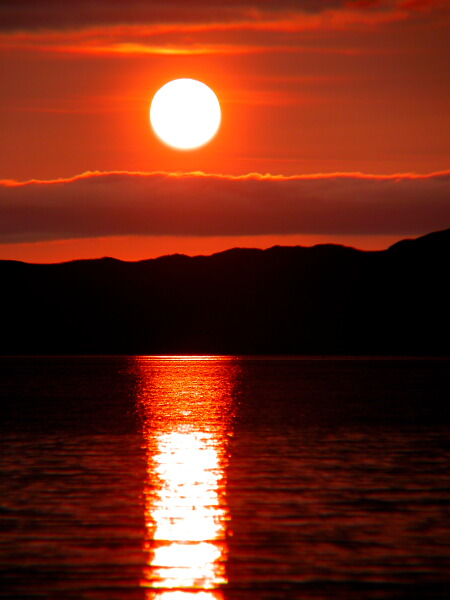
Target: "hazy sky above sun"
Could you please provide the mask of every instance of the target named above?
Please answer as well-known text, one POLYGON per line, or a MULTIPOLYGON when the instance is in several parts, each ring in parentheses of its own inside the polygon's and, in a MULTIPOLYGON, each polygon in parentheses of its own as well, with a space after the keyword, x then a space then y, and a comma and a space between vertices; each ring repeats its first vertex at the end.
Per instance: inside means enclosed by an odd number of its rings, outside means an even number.
POLYGON ((450 227, 450 40, 450 0, 291 0, 194 2, 175 0, 160 2, 124 0, 62 2, 55 0, 2 0, 0 14, 0 258, 45 262, 107 255, 133 260, 174 252, 207 253, 239 245, 262 247, 277 244, 329 242, 345 243, 364 248, 382 248, 396 240, 450 227), (202 148, 182 152, 162 144, 149 125, 149 106, 159 87, 178 77, 198 79, 213 89, 221 102, 222 120, 218 134, 202 148))

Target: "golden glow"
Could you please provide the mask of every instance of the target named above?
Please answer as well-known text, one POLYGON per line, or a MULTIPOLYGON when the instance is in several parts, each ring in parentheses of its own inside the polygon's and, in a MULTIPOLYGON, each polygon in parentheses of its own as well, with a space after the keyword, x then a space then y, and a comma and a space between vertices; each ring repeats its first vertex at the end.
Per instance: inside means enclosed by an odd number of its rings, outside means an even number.
POLYGON ((136 359, 140 378, 139 401, 147 452, 148 478, 144 492, 146 517, 146 549, 148 556, 148 564, 144 571, 142 585, 147 591, 147 600, 187 600, 192 597, 198 600, 217 600, 221 598, 220 588, 227 583, 226 570, 227 547, 226 532, 229 517, 225 494, 227 450, 226 446, 233 416, 233 382, 237 366, 227 358, 201 357, 149 357, 136 359))
POLYGON ((150 110, 150 121, 155 132, 162 141, 175 148, 185 150, 197 148, 210 141, 216 133, 220 125, 221 117, 221 111, 219 102, 213 91, 206 85, 199 81, 191 79, 178 79, 169 82, 159 89, 153 98, 150 110))

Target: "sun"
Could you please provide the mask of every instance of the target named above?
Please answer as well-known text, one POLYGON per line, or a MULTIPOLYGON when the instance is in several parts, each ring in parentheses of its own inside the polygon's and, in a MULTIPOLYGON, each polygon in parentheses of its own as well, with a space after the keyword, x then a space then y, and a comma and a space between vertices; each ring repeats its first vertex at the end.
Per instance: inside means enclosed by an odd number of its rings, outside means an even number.
POLYGON ((176 149, 185 150, 194 149, 204 145, 212 139, 218 131, 221 120, 221 111, 220 104, 216 95, 206 84, 194 79, 183 78, 183 79, 172 80, 159 89, 153 98, 150 109, 150 122, 156 134, 163 142, 176 149))

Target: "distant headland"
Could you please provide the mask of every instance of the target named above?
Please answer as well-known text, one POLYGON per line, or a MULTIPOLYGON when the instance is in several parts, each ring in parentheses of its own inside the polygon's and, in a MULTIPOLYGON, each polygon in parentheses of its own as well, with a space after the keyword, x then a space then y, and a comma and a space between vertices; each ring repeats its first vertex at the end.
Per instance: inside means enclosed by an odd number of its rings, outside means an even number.
POLYGON ((450 355, 450 295, 449 288, 450 228, 412 240, 404 240, 383 251, 369 252, 336 245, 322 245, 311 247, 274 247, 267 250, 233 249, 210 256, 174 255, 133 263, 107 258, 50 265, 40 265, 11 261, 0 261, 3 324, 0 339, 0 355, 133 354, 276 354, 323 355, 450 355))

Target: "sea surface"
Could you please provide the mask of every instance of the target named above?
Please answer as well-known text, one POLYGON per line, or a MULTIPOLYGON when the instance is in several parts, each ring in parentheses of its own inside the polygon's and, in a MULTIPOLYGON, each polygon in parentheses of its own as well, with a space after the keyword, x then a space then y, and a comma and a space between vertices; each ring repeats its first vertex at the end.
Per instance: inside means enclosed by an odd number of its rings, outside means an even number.
POLYGON ((309 600, 442 599, 450 597, 450 359, 187 357, 136 357, 38 357, 0 358, 0 598, 74 600, 309 600))

